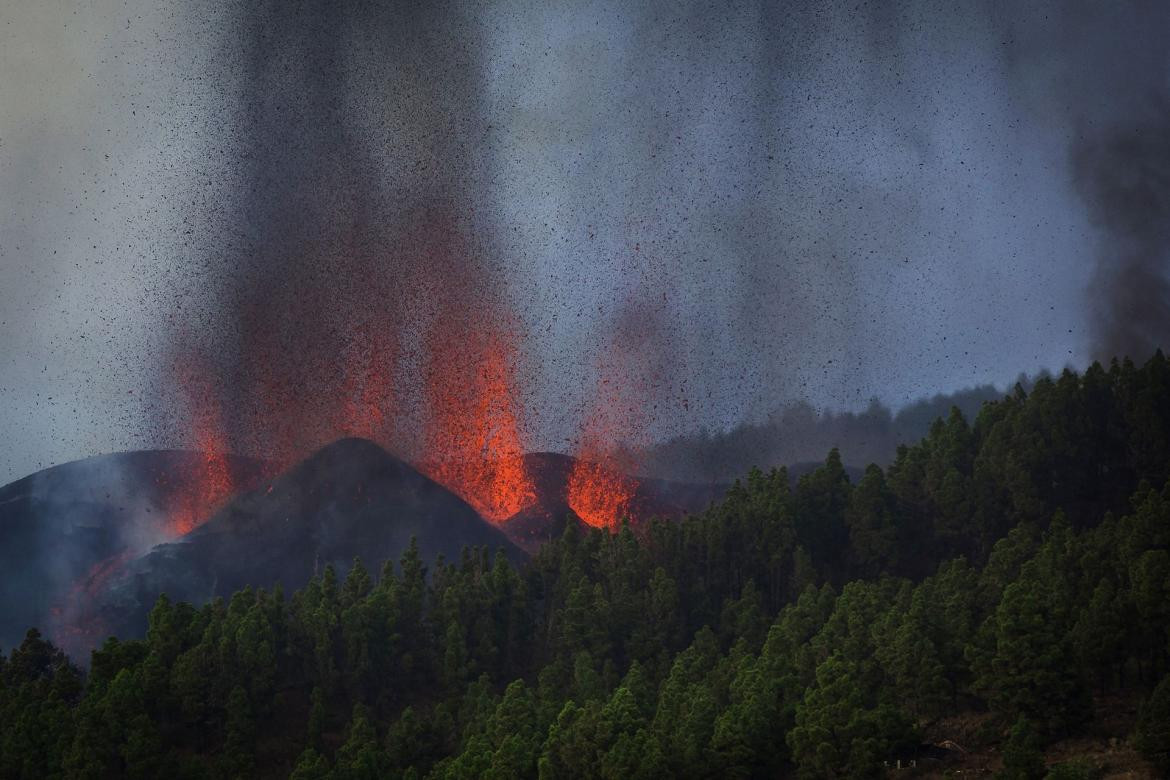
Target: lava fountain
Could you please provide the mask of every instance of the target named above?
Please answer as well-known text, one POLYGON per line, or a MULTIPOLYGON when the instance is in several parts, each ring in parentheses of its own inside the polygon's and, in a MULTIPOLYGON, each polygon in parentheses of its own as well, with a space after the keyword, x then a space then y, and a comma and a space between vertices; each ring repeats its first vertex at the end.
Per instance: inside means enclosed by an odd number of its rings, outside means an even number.
POLYGON ((514 350, 506 331, 488 331, 473 335, 461 346, 447 343, 431 352, 432 365, 427 388, 430 405, 430 420, 426 439, 428 456, 421 465, 423 472, 461 497, 489 521, 500 524, 536 501, 535 487, 524 463, 514 369, 514 350), (459 356, 470 348, 470 355, 459 356))
POLYGON ((633 500, 639 485, 637 480, 622 471, 630 464, 620 464, 607 448, 614 440, 613 416, 620 407, 611 404, 613 393, 603 393, 598 396, 601 401, 585 420, 579 451, 568 476, 566 491, 566 501, 575 514, 588 524, 594 527, 616 529, 623 519, 630 519, 633 500))
POLYGON ((638 488, 638 481, 625 473, 633 464, 618 462, 618 457, 612 454, 618 435, 626 431, 629 415, 623 398, 625 386, 612 363, 601 367, 598 387, 581 427, 581 436, 576 459, 567 479, 566 499, 569 506, 578 517, 591 526, 612 529, 617 528, 623 519, 629 519, 633 500, 638 488))
POLYGON ((209 383, 208 374, 201 360, 192 355, 178 362, 175 373, 186 398, 191 418, 192 436, 198 458, 187 473, 179 475, 169 505, 166 533, 174 537, 185 535, 203 523, 236 492, 237 487, 234 482, 228 458, 225 434, 217 396, 209 383))
MULTIPOLYGON (((646 278, 653 263, 640 268, 644 289, 636 288, 622 306, 613 322, 608 348, 597 361, 597 387, 583 417, 576 460, 568 478, 567 503, 578 516, 591 526, 614 529, 624 520, 638 521, 635 501, 641 482, 632 476, 638 469, 632 454, 639 448, 628 446, 633 443, 644 444, 652 425, 652 415, 668 406, 671 401, 670 381, 680 372, 668 362, 670 336, 665 309, 665 299, 648 293, 646 278)), ((636 271, 647 262, 635 243, 632 259, 636 271)))

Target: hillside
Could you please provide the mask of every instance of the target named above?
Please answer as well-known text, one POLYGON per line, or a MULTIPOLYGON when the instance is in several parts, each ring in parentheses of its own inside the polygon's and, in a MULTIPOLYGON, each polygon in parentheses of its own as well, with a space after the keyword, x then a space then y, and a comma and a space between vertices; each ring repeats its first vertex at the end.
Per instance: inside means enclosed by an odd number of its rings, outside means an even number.
POLYGON ((430 777, 940 777, 947 771, 1018 778, 1160 777, 1170 771, 1170 367, 1160 353, 1140 368, 1124 362, 1044 381, 984 407, 973 422, 955 411, 884 470, 873 465, 854 483, 834 450, 821 467, 792 483, 785 471, 752 472, 712 508, 681 520, 611 534, 566 523, 562 536, 519 565, 481 548, 427 567, 415 544, 387 567, 370 548, 366 565, 354 565, 343 578, 328 564, 291 596, 251 587, 200 608, 160 598, 144 640, 110 641, 95 654, 87 677, 34 632, 0 663, 0 776, 61 772, 67 776, 430 777))
POLYGON ((427 561, 441 555, 456 561, 464 546, 502 550, 516 564, 525 556, 497 529, 483 520, 462 500, 370 441, 345 438, 321 449, 256 490, 234 498, 203 525, 174 542, 160 544, 113 573, 95 595, 89 619, 97 619, 106 631, 126 636, 140 636, 146 628, 146 615, 159 594, 200 605, 216 597, 228 597, 246 585, 280 586, 292 591, 330 564, 344 573, 358 556, 370 561, 397 560, 414 541, 427 561))
MULTIPOLYGON (((190 451, 152 450, 101 455, 49 468, 0 488, 0 621, 0 646, 10 647, 19 642, 30 624, 46 627, 90 581, 100 580, 113 563, 147 551, 155 544, 178 536, 174 525, 203 510, 210 512, 217 497, 201 488, 208 471, 207 455, 190 451)), ((246 458, 220 455, 221 476, 233 489, 246 490, 258 484, 272 469, 270 464, 246 458)))

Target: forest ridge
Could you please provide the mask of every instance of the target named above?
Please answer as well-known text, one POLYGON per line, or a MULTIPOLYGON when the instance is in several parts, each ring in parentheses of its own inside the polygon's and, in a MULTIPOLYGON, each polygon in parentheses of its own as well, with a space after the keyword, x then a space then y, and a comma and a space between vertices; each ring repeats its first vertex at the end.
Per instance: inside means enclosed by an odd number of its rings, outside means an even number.
POLYGON ((1086 761, 1045 766, 1044 746, 1093 730, 1103 698, 1124 694, 1142 703, 1128 740, 1160 774, 1170 771, 1170 364, 1160 352, 1139 368, 1127 360, 1040 380, 982 408, 972 422, 955 410, 916 445, 901 447, 888 469, 872 466, 852 485, 837 451, 792 487, 784 470, 751 472, 707 511, 682 519, 583 534, 572 525, 519 568, 488 549, 465 549, 460 561, 423 561, 414 547, 375 576, 358 560, 343 574, 329 568, 295 593, 249 588, 201 607, 158 598, 145 639, 108 639, 84 672, 35 631, 0 660, 0 777, 170 777, 419 778, 886 777, 900 762, 923 769, 947 751, 929 743, 943 718, 968 711, 981 717, 980 745, 1001 754, 1004 778, 1093 777, 1103 768, 1086 761))

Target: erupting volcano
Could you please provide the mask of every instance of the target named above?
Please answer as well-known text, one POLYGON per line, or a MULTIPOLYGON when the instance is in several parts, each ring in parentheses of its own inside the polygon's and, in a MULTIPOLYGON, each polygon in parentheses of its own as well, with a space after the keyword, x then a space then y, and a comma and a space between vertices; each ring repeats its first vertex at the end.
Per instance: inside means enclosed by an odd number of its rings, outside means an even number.
MULTIPOLYGON (((612 528, 635 511, 636 464, 614 461, 609 452, 642 421, 629 407, 655 401, 627 369, 646 355, 618 355, 580 417, 572 399, 555 409, 556 423, 538 418, 533 397, 549 412, 548 390, 534 383, 533 319, 513 288, 515 258, 503 246, 500 211, 483 194, 482 138, 492 130, 483 103, 483 65, 466 56, 475 29, 449 6, 363 10, 361 27, 340 24, 335 4, 311 0, 290 14, 262 5, 243 13, 236 87, 245 98, 230 156, 238 177, 213 219, 224 220, 203 252, 217 284, 197 273, 177 292, 183 303, 169 353, 190 370, 168 372, 173 392, 159 404, 158 429, 208 455, 171 524, 176 534, 189 532, 209 517, 234 492, 221 453, 241 453, 287 467, 343 436, 366 438, 408 461, 498 526, 530 509, 565 504, 590 526, 612 528), (575 430, 581 435, 571 454, 583 459, 549 497, 539 491, 524 454, 575 430), (400 135, 383 136, 365 120, 388 111, 400 135), (356 66, 353 53, 368 45, 388 56, 356 66), (442 66, 415 69, 421 61, 442 66)), ((647 277, 634 239, 631 276, 647 277)))
MULTIPOLYGON (((186 359, 175 373, 185 397, 191 429, 189 438, 203 455, 199 467, 186 475, 169 526, 175 537, 189 532, 208 519, 234 492, 224 453, 231 441, 268 443, 262 455, 273 463, 286 465, 309 454, 316 443, 358 435, 409 457, 422 472, 463 499, 483 518, 499 526, 538 506, 543 513, 570 511, 589 526, 615 530, 623 520, 641 520, 635 462, 614 456, 612 444, 630 433, 637 421, 636 389, 647 383, 627 377, 622 367, 636 361, 637 350, 616 349, 618 356, 601 367, 597 389, 580 426, 581 436, 566 471, 538 487, 526 455, 522 371, 524 338, 513 317, 501 312, 499 303, 475 312, 471 292, 457 288, 428 310, 415 310, 412 319, 392 311, 365 318, 348 333, 336 322, 335 351, 319 333, 309 333, 306 352, 292 360, 267 347, 252 365, 255 379, 215 392, 209 383, 208 359, 186 359), (225 429, 221 410, 234 405, 263 411, 260 415, 234 416, 237 430, 225 429), (309 378, 301 374, 307 365, 319 372, 309 378)), ((457 237, 438 240, 449 268, 457 237)), ((269 345, 271 331, 262 331, 246 343, 269 345)), ((437 223, 430 221, 427 232, 434 239, 437 223)))
MULTIPOLYGON (((525 458, 523 404, 524 391, 517 381, 520 337, 514 328, 494 326, 489 320, 474 327, 449 311, 431 320, 421 341, 427 350, 421 360, 389 347, 401 338, 366 326, 357 328, 342 351, 336 382, 308 385, 288 410, 266 399, 261 405, 275 418, 272 430, 261 431, 258 438, 278 445, 262 454, 278 463, 287 463, 311 452, 286 431, 313 432, 306 442, 360 435, 412 455, 421 471, 466 501, 484 518, 499 525, 541 501, 525 458), (422 365, 422 385, 403 382, 396 388, 395 379, 422 365), (290 414, 300 425, 289 428, 290 414)), ((190 412, 192 442, 203 456, 199 468, 186 475, 169 525, 175 536, 183 535, 202 523, 235 492, 224 453, 228 447, 219 408, 230 401, 209 390, 205 373, 178 372, 190 412)), ((564 488, 566 505, 591 527, 612 528, 631 516, 638 480, 626 473, 634 464, 616 461, 605 447, 614 424, 611 392, 596 401, 597 409, 581 427, 586 431, 564 488)), ((272 378, 263 375, 256 387, 267 388, 272 378)))

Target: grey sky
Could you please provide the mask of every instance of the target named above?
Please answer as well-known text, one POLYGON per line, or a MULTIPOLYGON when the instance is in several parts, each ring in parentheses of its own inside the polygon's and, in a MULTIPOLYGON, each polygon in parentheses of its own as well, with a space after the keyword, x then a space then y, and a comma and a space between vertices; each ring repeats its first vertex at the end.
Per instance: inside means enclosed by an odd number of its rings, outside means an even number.
MULTIPOLYGON (((577 422, 562 411, 588 403, 594 366, 621 318, 643 311, 673 374, 647 430, 653 436, 759 418, 787 400, 805 399, 820 407, 859 408, 873 396, 896 406, 916 397, 1087 361, 1094 348, 1086 298, 1105 240, 1073 186, 1069 150, 1085 130, 1078 120, 1124 110, 1111 102, 1080 114, 1064 106, 1078 94, 1067 81, 1096 58, 1116 58, 1122 42, 1110 38, 1080 64, 1076 49, 1044 38, 1057 2, 1016 14, 1008 3, 905 3, 892 10, 851 4, 595 3, 486 3, 477 15, 482 113, 489 127, 478 140, 473 194, 493 217, 508 297, 524 326, 531 366, 530 447, 563 449, 577 422), (1029 33, 1043 37, 1026 50, 1044 55, 1027 62, 1019 49, 1029 33)), ((188 443, 156 426, 166 340, 175 327, 196 327, 210 303, 175 298, 204 272, 211 290, 225 267, 201 259, 224 223, 216 211, 239 182, 229 154, 234 146, 232 31, 235 7, 128 2, 40 3, 0 0, 0 422, 0 483, 56 462, 108 450, 188 443)), ((373 132, 397 119, 375 86, 354 98, 355 126, 366 128, 374 153, 412 129, 373 132)), ((1135 25, 1162 25, 1166 14, 1137 14, 1135 25)), ((1093 16, 1059 23, 1092 27, 1093 16)))

